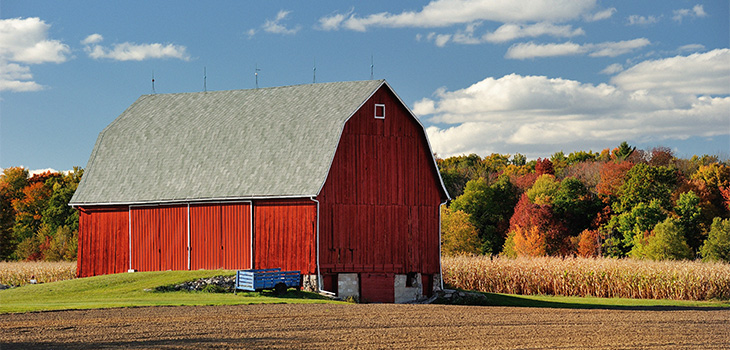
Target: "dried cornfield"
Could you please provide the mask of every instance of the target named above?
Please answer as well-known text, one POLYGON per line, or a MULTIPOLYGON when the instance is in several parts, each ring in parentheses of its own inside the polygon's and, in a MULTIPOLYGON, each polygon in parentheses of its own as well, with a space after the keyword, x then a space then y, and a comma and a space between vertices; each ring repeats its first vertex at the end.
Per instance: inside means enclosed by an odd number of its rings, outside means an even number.
POLYGON ((59 262, 34 261, 8 262, 0 261, 0 284, 12 286, 19 286, 29 284, 31 279, 35 279, 38 283, 44 283, 76 278, 76 262, 59 261, 59 262))
POLYGON ((486 292, 529 295, 536 294, 549 295, 635 298, 650 299, 701 300, 719 299, 724 300, 730 299, 730 263, 708 263, 696 261, 651 261, 624 259, 592 258, 523 257, 514 259, 509 258, 481 256, 442 257, 444 280, 450 287, 486 292))

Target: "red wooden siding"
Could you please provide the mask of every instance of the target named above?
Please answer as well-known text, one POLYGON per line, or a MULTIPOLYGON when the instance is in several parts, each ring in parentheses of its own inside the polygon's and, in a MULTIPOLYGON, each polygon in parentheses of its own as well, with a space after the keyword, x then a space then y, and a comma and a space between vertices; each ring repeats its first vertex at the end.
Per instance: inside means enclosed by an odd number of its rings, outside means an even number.
POLYGON ((157 206, 153 207, 132 207, 131 212, 132 223, 131 227, 132 251, 132 269, 139 271, 180 270, 187 269, 187 219, 186 206, 157 206))
POLYGON ((78 277, 85 277, 104 274, 117 273, 127 271, 129 262, 128 225, 128 211, 126 207, 104 208, 79 208, 79 234, 77 268, 78 277))
POLYGON ((381 87, 346 124, 325 185, 317 198, 320 202, 320 264, 324 272, 373 272, 396 273, 418 272, 430 274, 439 273, 439 206, 446 198, 422 128, 387 87, 381 87), (375 104, 385 104, 385 119, 374 118, 375 104))
POLYGON ((254 202, 254 240, 255 268, 270 268, 279 267, 285 270, 299 270, 303 274, 312 274, 316 272, 316 252, 315 247, 316 233, 316 203, 310 200, 271 200, 254 202))
POLYGON ((251 267, 250 216, 251 207, 249 203, 238 203, 234 204, 219 204, 191 205, 190 209, 191 239, 191 269, 246 269, 251 267))

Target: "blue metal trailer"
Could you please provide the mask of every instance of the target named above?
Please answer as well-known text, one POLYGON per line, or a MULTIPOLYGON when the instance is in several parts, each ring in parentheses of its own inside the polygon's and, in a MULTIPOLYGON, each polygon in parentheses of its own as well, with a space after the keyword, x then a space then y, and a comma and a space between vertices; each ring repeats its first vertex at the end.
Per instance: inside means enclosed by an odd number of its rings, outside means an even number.
POLYGON ((280 268, 264 269, 237 270, 235 290, 254 291, 260 291, 266 289, 273 289, 278 294, 283 294, 289 287, 300 288, 300 271, 283 271, 280 268))

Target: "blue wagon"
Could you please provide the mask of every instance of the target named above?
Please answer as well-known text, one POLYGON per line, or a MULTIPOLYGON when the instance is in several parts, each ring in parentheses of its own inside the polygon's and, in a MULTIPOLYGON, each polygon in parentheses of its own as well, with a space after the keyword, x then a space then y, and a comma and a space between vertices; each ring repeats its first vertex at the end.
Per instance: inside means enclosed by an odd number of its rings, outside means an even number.
POLYGON ((300 271, 283 271, 280 268, 262 269, 237 270, 235 290, 254 291, 260 291, 266 289, 273 289, 278 294, 283 294, 289 287, 300 288, 300 271))

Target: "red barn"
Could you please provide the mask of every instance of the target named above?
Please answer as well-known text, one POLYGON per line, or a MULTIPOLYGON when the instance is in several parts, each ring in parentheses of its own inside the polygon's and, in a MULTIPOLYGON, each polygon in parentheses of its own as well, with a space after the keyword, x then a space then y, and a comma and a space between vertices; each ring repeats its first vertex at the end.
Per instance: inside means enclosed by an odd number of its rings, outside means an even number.
POLYGON ((78 275, 86 276, 133 271, 271 268, 302 271, 304 288, 337 293, 341 298, 354 295, 368 301, 398 302, 426 296, 440 287, 440 206, 449 199, 437 169, 423 126, 384 80, 328 83, 246 90, 150 95, 142 96, 100 133, 77 191, 70 202, 80 212, 78 275))

